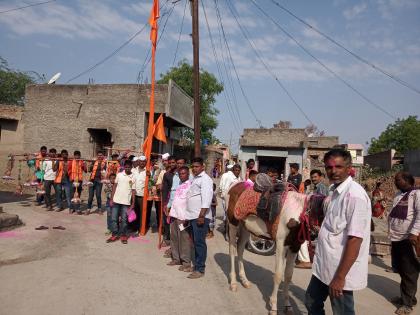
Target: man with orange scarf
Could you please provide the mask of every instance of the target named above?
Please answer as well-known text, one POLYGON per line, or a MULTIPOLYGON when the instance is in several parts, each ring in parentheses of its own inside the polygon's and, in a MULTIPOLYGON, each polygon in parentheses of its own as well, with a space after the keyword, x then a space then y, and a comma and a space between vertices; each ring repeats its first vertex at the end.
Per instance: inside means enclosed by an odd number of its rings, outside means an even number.
POLYGON ((63 149, 61 152, 61 160, 57 160, 54 166, 54 170, 56 173, 55 182, 57 190, 56 195, 57 211, 61 211, 65 209, 62 203, 62 190, 64 190, 68 208, 70 213, 72 212, 71 199, 71 185, 68 171, 70 162, 68 159, 68 151, 63 149))
POLYGON ((90 172, 91 170, 90 181, 92 183, 89 187, 88 207, 86 215, 90 214, 92 207, 94 195, 95 193, 98 209, 96 210, 102 214, 101 192, 102 194, 102 172, 106 172, 106 162, 104 159, 104 154, 101 150, 97 154, 97 158, 91 167, 90 172))
POLYGON ((74 157, 71 161, 69 165, 69 171, 68 169, 71 185, 72 207, 71 213, 77 211, 77 214, 81 214, 80 205, 80 198, 82 190, 83 176, 83 172, 86 172, 86 167, 85 163, 81 158, 81 151, 75 150, 73 156, 74 157))

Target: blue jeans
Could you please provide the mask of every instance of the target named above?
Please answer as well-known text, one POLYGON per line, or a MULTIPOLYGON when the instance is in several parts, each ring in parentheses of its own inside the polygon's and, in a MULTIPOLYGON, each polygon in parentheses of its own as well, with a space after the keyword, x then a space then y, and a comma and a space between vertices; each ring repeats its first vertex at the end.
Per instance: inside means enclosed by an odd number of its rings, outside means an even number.
POLYGON ((207 236, 210 220, 211 219, 205 218, 204 224, 200 226, 197 223, 197 219, 191 220, 190 222, 192 229, 192 236, 194 245, 195 255, 195 263, 194 267, 195 271, 200 271, 198 272, 205 273, 205 264, 207 255, 206 234, 207 236))
MULTIPOLYGON (((329 295, 329 286, 325 284, 316 277, 313 274, 306 292, 305 299, 305 305, 308 311, 308 315, 325 315, 324 303, 329 295)), ((355 315, 354 306, 353 291, 343 291, 343 296, 340 298, 330 298, 332 309, 334 315, 355 315)))
POLYGON ((57 184, 56 186, 57 190, 56 195, 56 199, 57 207, 62 208, 63 208, 62 201, 62 191, 64 190, 68 208, 70 209, 72 208, 71 201, 71 182, 67 179, 63 179, 62 182, 57 184))
POLYGON ((117 236, 127 236, 127 212, 130 206, 116 203, 114 203, 112 208, 112 212, 111 217, 112 223, 111 227, 112 235, 117 236), (121 221, 119 225, 119 218, 121 215, 121 221))
POLYGON ((92 186, 89 186, 88 206, 88 209, 92 209, 94 195, 95 193, 96 197, 98 209, 102 209, 101 204, 102 206, 101 199, 102 188, 103 184, 98 180, 94 180, 92 186))
POLYGON ((107 219, 107 228, 110 232, 112 229, 112 210, 110 206, 110 198, 107 198, 106 205, 107 219))

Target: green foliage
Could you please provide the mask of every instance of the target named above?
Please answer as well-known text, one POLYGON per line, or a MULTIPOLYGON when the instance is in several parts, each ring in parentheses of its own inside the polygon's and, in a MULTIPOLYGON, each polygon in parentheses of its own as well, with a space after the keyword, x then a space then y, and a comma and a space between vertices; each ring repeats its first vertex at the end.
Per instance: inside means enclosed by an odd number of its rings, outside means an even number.
POLYGON ((378 138, 371 138, 371 144, 368 151, 369 154, 377 153, 391 149, 395 149, 399 153, 403 153, 408 150, 416 149, 420 148, 420 122, 417 118, 417 116, 410 116, 405 119, 399 119, 394 123, 389 125, 381 134, 378 138))
POLYGON ((23 105, 24 98, 25 92, 25 87, 27 84, 31 84, 35 82, 35 80, 33 77, 26 73, 10 69, 8 65, 7 61, 0 57, 0 103, 8 104, 12 104, 23 105))
MULTIPOLYGON (((216 96, 223 91, 223 85, 219 83, 214 75, 205 70, 200 70, 200 102, 201 108, 200 117, 201 127, 200 125, 201 139, 209 139, 211 144, 218 140, 212 134, 218 125, 217 116, 219 112, 214 106, 216 100, 216 96)), ((169 71, 164 74, 161 74, 161 79, 156 83, 168 83, 170 78, 190 96, 193 97, 193 67, 185 59, 179 62, 177 67, 172 67, 169 71)), ((193 131, 188 128, 184 128, 182 131, 183 138, 193 142, 194 138, 193 131)))
POLYGON ((384 171, 378 168, 372 168, 371 166, 367 165, 363 165, 361 169, 361 181, 365 181, 369 179, 377 179, 389 177, 394 177, 396 173, 403 170, 403 165, 401 164, 396 164, 398 165, 394 165, 390 171, 384 171))

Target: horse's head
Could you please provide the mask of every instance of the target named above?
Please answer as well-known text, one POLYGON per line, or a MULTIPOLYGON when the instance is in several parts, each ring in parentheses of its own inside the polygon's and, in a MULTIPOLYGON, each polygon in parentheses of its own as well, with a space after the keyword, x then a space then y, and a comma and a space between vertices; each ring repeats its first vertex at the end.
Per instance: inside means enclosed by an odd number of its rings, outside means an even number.
POLYGON ((327 196, 319 194, 311 194, 313 195, 308 196, 308 205, 307 209, 309 217, 309 221, 312 234, 316 234, 316 237, 317 233, 322 224, 324 217, 324 209, 326 208, 329 198, 327 198, 327 196))

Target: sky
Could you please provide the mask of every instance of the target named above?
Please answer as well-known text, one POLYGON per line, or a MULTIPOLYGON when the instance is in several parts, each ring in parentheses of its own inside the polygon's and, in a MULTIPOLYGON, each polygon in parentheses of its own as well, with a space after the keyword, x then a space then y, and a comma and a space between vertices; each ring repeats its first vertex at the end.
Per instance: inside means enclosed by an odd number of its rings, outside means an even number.
MULTIPOLYGON (((225 88, 223 93, 217 97, 216 107, 220 112, 218 116, 219 125, 214 134, 222 141, 232 145, 234 151, 238 150, 238 140, 244 128, 270 127, 280 120, 290 120, 293 127, 303 128, 311 122, 328 135, 339 136, 340 143, 359 143, 364 144, 380 134, 396 118, 404 118, 410 115, 420 115, 420 93, 407 88, 363 63, 303 24, 269 0, 205 0, 200 8, 200 67, 215 75, 225 88), (349 85, 348 86, 318 63, 314 57, 349 85), (206 13, 211 38, 209 34, 204 12, 206 13), (254 4, 255 2, 268 16, 261 12, 254 4)), ((62 75, 57 84, 64 84, 106 57, 143 28, 142 32, 110 58, 89 72, 70 82, 86 85, 91 77, 95 83, 137 83, 140 71, 142 83, 150 79, 150 63, 142 67, 150 49, 149 28, 143 26, 147 23, 152 0, 60 0, 19 10, 3 12, 42 1, 32 0, 0 0, 0 56, 6 59, 12 68, 44 74, 47 79, 60 71, 62 75)), ((361 1, 329 0, 275 0, 295 15, 329 36, 359 56, 420 90, 420 0, 365 0, 361 1)), ((184 58, 192 62, 191 25, 190 9, 185 0, 161 0, 160 39, 157 50, 156 70, 158 74, 166 72, 184 58)))

